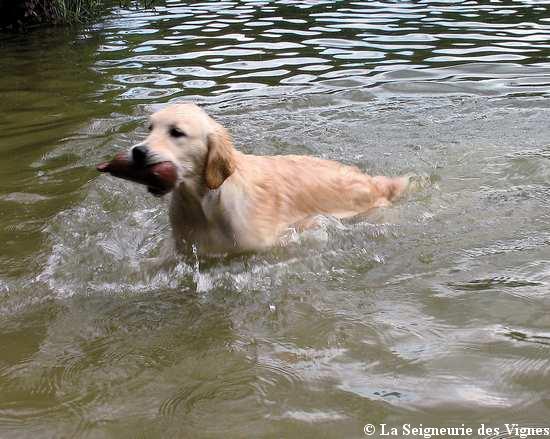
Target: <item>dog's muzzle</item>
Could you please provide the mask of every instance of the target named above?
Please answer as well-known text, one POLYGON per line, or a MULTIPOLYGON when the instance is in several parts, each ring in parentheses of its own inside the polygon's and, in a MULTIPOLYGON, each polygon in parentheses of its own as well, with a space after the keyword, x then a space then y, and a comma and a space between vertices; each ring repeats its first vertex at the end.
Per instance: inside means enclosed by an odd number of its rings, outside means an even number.
POLYGON ((131 147, 128 153, 128 160, 135 164, 137 166, 145 167, 164 162, 171 161, 169 158, 162 155, 149 148, 145 143, 140 143, 131 147))
POLYGON ((171 191, 176 186, 178 175, 178 170, 174 162, 151 152, 146 145, 139 144, 126 151, 119 153, 109 162, 102 163, 96 166, 98 171, 108 173, 114 176, 136 182, 147 186, 149 192, 157 196, 161 196, 171 191))
POLYGON ((144 166, 147 164, 147 158, 149 154, 148 149, 145 145, 141 144, 139 144, 131 148, 131 155, 132 159, 137 165, 144 166))

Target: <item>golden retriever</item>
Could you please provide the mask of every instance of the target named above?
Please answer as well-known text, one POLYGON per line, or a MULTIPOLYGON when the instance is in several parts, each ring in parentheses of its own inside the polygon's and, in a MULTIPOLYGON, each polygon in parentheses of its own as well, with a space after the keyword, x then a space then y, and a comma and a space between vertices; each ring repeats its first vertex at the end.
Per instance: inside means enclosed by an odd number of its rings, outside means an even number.
POLYGON ((177 168, 177 183, 173 191, 170 206, 170 219, 177 248, 195 245, 201 253, 223 253, 261 250, 281 243, 284 235, 292 228, 299 230, 313 226, 317 215, 330 215, 341 219, 350 217, 380 206, 386 206, 405 191, 409 183, 408 177, 391 178, 380 176, 373 177, 361 172, 358 168, 314 157, 294 155, 264 156, 245 154, 235 149, 229 132, 198 106, 188 103, 167 106, 150 117, 150 133, 145 140, 131 149, 129 156, 137 156, 148 165, 165 161, 171 161, 177 168))

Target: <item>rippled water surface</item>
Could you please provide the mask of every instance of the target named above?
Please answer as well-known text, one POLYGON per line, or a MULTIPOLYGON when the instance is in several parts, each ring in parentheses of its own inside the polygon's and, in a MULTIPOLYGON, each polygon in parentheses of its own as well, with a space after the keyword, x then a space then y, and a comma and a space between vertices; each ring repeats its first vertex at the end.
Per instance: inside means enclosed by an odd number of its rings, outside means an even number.
POLYGON ((190 2, 158 1, 154 9, 114 8, 95 24, 75 29, 36 29, 20 35, 0 35, 0 90, 3 105, 0 124, 0 438, 29 437, 363 437, 363 424, 485 425, 548 425, 550 410, 550 297, 550 200, 550 15, 548 1, 396 1, 348 2, 292 1, 190 2), (429 176, 429 186, 392 206, 345 225, 328 219, 321 229, 295 237, 287 247, 256 255, 204 259, 173 253, 166 211, 168 200, 152 198, 142 187, 97 174, 93 165, 144 137, 147 115, 167 102, 193 100, 230 128, 241 151, 259 154, 311 154, 358 165, 370 173, 396 175, 411 172, 429 176))

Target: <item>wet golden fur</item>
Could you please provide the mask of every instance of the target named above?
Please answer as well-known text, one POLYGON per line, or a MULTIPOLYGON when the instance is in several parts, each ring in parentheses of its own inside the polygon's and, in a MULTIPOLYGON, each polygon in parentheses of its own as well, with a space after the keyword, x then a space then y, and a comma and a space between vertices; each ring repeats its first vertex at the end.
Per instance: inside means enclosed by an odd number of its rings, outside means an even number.
POLYGON ((235 149, 228 131, 194 104, 179 104, 170 106, 151 115, 151 133, 142 143, 151 153, 149 163, 169 160, 176 164, 178 171, 178 183, 172 194, 170 216, 174 237, 179 247, 195 244, 201 252, 213 253, 258 250, 278 244, 289 228, 303 229, 314 224, 316 215, 330 215, 340 218, 347 218, 380 206, 386 206, 407 187, 407 178, 370 177, 355 167, 324 159, 299 155, 260 156, 241 153, 235 149), (176 129, 184 135, 175 138, 172 129, 176 129))

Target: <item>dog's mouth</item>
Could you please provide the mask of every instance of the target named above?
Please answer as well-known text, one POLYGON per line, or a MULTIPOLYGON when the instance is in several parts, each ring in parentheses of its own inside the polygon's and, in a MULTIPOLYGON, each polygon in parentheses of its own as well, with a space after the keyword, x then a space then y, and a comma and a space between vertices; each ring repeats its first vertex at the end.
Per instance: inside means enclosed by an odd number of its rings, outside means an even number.
POLYGON ((163 160, 146 166, 146 179, 145 183, 147 187, 148 192, 157 197, 161 197, 172 191, 176 185, 178 178, 178 170, 176 165, 170 160, 163 160))
POLYGON ((147 191, 153 195, 157 197, 161 197, 168 194, 173 188, 168 189, 166 188, 151 186, 147 186, 147 191))
POLYGON ((99 172, 108 173, 116 177, 132 181, 147 186, 149 192, 154 195, 160 197, 167 194, 175 187, 178 177, 178 172, 177 167, 173 162, 168 160, 160 161, 150 164, 141 164, 131 160, 126 152, 118 153, 110 162, 101 163, 96 167, 99 172))

